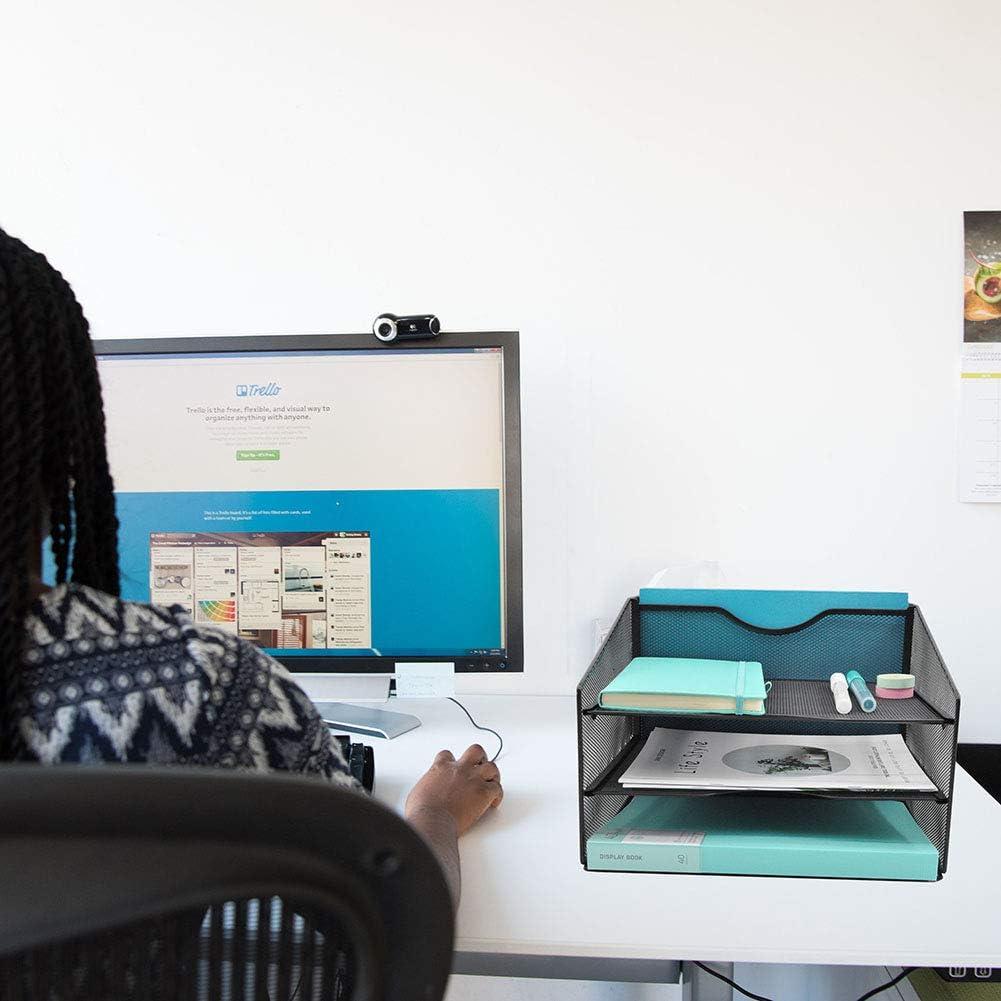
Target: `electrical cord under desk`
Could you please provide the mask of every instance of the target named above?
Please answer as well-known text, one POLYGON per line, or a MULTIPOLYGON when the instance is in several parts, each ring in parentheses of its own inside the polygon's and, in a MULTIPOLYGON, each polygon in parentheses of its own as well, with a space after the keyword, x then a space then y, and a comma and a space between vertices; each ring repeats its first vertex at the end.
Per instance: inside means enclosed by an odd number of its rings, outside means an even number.
MULTIPOLYGON (((743 988, 733 980, 699 961, 695 961, 693 965, 728 985, 742 995, 755 1001, 776 1001, 761 995, 755 994, 743 988)), ((918 968, 916 967, 906 967, 899 974, 889 981, 869 991, 855 1001, 865 1001, 895 986, 918 968)))

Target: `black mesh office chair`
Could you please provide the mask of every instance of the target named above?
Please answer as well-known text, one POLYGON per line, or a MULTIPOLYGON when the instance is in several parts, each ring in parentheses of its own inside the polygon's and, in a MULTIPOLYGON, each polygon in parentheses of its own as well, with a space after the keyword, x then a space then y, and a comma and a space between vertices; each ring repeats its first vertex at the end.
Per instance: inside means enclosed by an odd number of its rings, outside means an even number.
POLYGON ((342 1001, 440 1001, 450 968, 453 928, 452 904, 441 870, 427 846, 399 817, 370 799, 306 778, 178 768, 8 765, 0 767, 0 997, 5 1001, 113 1001, 128 999, 175 1001, 342 1001))

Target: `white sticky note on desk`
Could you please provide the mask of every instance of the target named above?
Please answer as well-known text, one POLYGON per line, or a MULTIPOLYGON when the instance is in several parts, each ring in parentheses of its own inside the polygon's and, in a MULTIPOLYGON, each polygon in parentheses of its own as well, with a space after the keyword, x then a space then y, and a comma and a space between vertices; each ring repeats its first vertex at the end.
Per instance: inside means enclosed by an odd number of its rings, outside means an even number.
POLYGON ((397 698, 447 698, 455 695, 455 675, 454 662, 397 662, 395 666, 396 694, 397 698))

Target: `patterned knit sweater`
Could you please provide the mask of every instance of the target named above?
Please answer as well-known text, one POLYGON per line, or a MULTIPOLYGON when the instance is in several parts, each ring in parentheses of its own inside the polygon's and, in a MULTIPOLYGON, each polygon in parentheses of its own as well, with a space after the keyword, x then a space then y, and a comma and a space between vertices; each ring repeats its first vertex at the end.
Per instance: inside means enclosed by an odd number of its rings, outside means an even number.
POLYGON ((19 759, 44 763, 110 762, 217 766, 261 771, 276 770, 319 775, 341 785, 360 788, 351 777, 337 741, 333 740, 307 697, 282 666, 247 641, 215 629, 195 625, 184 611, 126 602, 82 586, 67 583, 42 594, 27 616, 20 691, 15 707, 22 744, 19 759))

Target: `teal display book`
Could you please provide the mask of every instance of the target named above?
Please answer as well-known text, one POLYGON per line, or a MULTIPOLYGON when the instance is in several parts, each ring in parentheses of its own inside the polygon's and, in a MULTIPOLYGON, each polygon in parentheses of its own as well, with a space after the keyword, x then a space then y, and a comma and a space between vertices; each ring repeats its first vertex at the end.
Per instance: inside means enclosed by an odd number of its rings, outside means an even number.
POLYGON ((591 870, 846 878, 928 881, 938 879, 939 853, 901 802, 731 796, 685 797, 634 797, 626 807, 586 842, 587 867, 591 870))
POLYGON ((626 710, 652 710, 668 713, 718 713, 744 715, 764 715, 767 690, 760 663, 753 662, 656 657, 638 657, 630 661, 622 670, 599 694, 599 707, 626 710))

